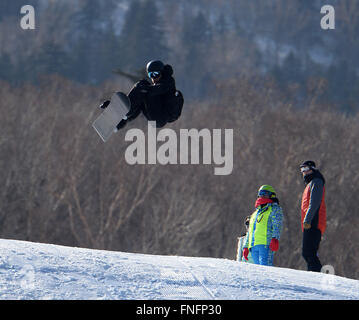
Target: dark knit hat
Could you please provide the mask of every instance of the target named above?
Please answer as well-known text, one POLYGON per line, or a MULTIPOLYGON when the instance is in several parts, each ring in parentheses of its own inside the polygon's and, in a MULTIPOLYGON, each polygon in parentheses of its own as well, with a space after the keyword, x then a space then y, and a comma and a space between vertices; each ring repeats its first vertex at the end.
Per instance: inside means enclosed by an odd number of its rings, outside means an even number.
POLYGON ((316 169, 316 165, 314 161, 309 160, 304 162, 300 165, 300 168, 305 167, 309 167, 311 169, 316 169))

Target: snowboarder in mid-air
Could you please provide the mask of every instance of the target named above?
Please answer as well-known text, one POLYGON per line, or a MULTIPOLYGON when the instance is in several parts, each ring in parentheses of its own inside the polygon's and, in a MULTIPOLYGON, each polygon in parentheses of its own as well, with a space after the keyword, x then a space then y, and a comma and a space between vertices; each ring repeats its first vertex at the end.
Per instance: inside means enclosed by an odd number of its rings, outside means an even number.
MULTIPOLYGON (((181 92, 176 89, 175 81, 173 77, 173 70, 171 66, 158 60, 153 60, 148 63, 146 67, 147 74, 151 82, 146 79, 138 81, 127 95, 130 101, 130 110, 126 115, 117 125, 115 131, 116 131, 124 127, 128 121, 134 120, 142 112, 148 121, 156 121, 156 125, 159 129, 168 123, 176 120, 180 117, 183 105, 183 97, 181 92)), ((100 108, 105 109, 110 103, 109 99, 100 106, 100 108)))

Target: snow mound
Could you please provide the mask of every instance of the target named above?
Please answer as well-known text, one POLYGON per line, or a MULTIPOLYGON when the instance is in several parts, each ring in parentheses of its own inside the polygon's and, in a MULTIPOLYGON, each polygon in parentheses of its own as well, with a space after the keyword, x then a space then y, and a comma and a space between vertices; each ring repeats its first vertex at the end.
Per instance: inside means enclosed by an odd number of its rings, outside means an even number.
POLYGON ((179 300, 194 299, 205 300, 221 300, 296 299, 342 300, 359 299, 359 281, 322 273, 315 273, 284 268, 260 266, 223 259, 149 255, 77 248, 12 240, 0 240, 0 299, 19 299, 38 300, 42 299, 61 300, 179 300))

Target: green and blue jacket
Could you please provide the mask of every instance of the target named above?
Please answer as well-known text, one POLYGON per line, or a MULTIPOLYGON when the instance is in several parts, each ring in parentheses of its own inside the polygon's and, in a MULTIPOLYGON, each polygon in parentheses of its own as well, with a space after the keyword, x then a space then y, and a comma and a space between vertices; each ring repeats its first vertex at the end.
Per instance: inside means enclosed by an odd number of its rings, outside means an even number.
POLYGON ((269 246, 272 238, 280 240, 280 236, 282 228, 283 215, 282 208, 276 203, 269 203, 262 206, 258 206, 255 212, 251 215, 248 232, 248 236, 244 245, 245 248, 251 248, 257 245, 264 245, 269 246))

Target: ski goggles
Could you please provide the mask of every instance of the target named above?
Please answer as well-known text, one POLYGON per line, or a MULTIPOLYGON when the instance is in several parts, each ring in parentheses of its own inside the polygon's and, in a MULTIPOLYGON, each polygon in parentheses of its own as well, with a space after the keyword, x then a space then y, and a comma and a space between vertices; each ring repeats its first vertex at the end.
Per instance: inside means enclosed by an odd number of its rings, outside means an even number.
POLYGON ((270 197, 274 194, 273 193, 267 190, 260 190, 258 193, 258 197, 266 196, 270 197))
POLYGON ((311 170, 311 168, 307 166, 303 167, 301 167, 300 170, 302 173, 307 172, 311 170))
POLYGON ((149 79, 150 78, 157 78, 159 77, 161 73, 158 71, 154 71, 152 72, 148 72, 149 79))

